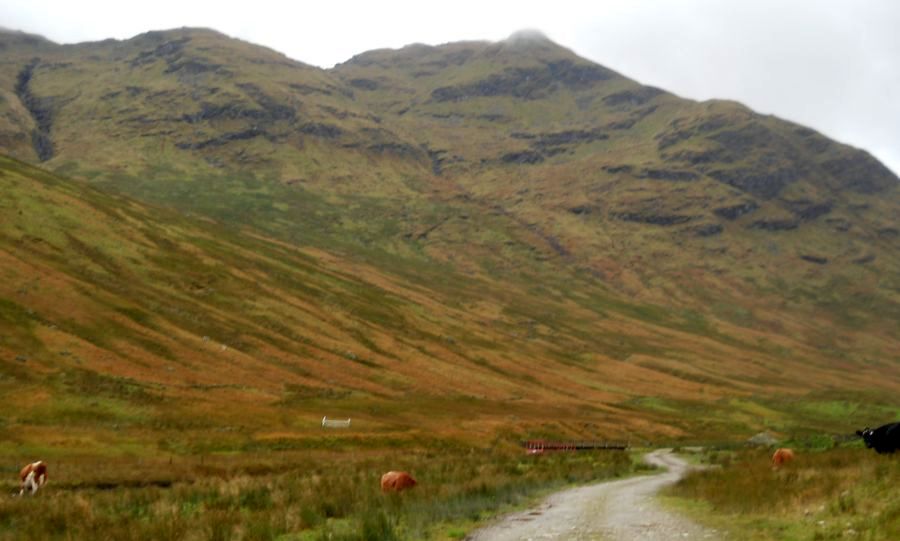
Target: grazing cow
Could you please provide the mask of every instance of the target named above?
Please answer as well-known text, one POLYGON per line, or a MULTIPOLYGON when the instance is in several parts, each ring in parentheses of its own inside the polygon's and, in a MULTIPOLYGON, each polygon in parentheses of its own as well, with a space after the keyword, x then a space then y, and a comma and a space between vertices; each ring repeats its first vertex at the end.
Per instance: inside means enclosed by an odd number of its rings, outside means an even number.
POLYGON ((862 430, 856 431, 856 435, 863 439, 867 448, 872 448, 879 453, 892 453, 900 449, 900 423, 889 423, 874 429, 867 427, 862 430))
POLYGON ((792 461, 795 456, 793 450, 788 448, 778 448, 774 453, 772 457, 772 461, 773 467, 779 467, 783 465, 792 461))
POLYGON ((389 471, 382 476, 381 481, 381 488, 382 492, 400 492, 412 488, 417 485, 417 482, 409 473, 400 471, 389 471))
POLYGON ((20 471, 20 489, 19 496, 23 495, 26 490, 29 490, 32 495, 36 493, 39 487, 43 486, 47 481, 47 466, 41 460, 27 465, 20 471))

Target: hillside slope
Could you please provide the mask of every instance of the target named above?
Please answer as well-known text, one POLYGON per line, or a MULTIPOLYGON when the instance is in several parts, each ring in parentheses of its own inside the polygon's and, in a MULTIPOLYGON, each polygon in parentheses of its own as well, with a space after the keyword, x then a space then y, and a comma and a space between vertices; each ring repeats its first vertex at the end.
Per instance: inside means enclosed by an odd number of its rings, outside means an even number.
MULTIPOLYGON (((868 154, 831 141, 806 128, 756 114, 733 102, 696 103, 637 83, 579 57, 538 35, 520 34, 500 43, 472 42, 368 52, 328 72, 292 61, 274 52, 203 29, 146 33, 133 39, 60 47, 35 39, 5 46, 6 73, 19 72, 13 89, 19 97, 4 102, 22 128, 4 150, 62 173, 92 180, 147 200, 201 212, 230 223, 247 223, 284 238, 328 246, 336 242, 397 252, 419 252, 467 268, 579 266, 627 293, 652 297, 653 291, 636 283, 695 270, 753 283, 760 288, 780 288, 767 273, 792 287, 835 288, 835 281, 871 282, 873 274, 888 282, 878 295, 879 311, 896 314, 897 267, 896 249, 900 200, 897 178, 868 154), (486 228, 462 216, 500 215, 501 224, 486 228), (32 111, 32 135, 27 137, 28 118, 20 118, 22 108, 32 111), (20 147, 25 140, 34 142, 31 156, 20 147)), ((819 309, 836 301, 822 298, 819 309)))
POLYGON ((183 416, 204 430, 247 423, 251 413, 264 421, 235 439, 305 433, 325 411, 365 417, 374 432, 471 434, 509 427, 521 432, 670 436, 749 432, 763 426, 812 428, 853 423, 843 415, 829 416, 835 403, 895 408, 900 354, 900 189, 897 178, 869 155, 797 126, 729 102, 697 103, 645 86, 579 57, 538 35, 520 34, 500 43, 472 42, 368 52, 326 71, 209 30, 185 29, 144 34, 129 40, 59 46, 33 36, 1 33, 0 150, 79 181, 71 181, 3 158, 2 269, 4 385, 26 405, 13 425, 41 411, 87 431, 101 412, 118 427, 148 422, 167 431, 183 416), (107 393, 109 404, 79 398, 81 386, 107 393), (793 408, 798 398, 823 410, 793 408))
MULTIPOLYGON (((0 343, 8 425, 13 442, 30 433, 15 426, 62 422, 71 430, 93 430, 98 417, 106 427, 206 428, 254 421, 248 439, 274 429, 304 435, 324 411, 351 414, 374 431, 428 429, 457 423, 442 433, 489 431, 499 419, 523 430, 545 424, 559 430, 601 429, 611 433, 676 434, 697 429, 689 419, 673 419, 670 425, 653 426, 648 422, 668 412, 654 409, 669 401, 713 408, 750 408, 836 387, 880 394, 894 392, 896 364, 823 361, 822 353, 792 338, 665 312, 623 301, 600 288, 565 291, 513 282, 480 281, 425 264, 410 268, 366 265, 311 248, 300 249, 248 232, 234 232, 212 223, 144 206, 3 158, 0 162, 5 218, 0 224, 4 334, 0 343), (576 427, 558 423, 576 413, 581 421, 576 427), (393 414, 385 420, 375 413, 388 408, 393 414), (410 407, 395 411, 398 400, 410 407)), ((874 347, 891 347, 874 334, 865 339, 874 347)))

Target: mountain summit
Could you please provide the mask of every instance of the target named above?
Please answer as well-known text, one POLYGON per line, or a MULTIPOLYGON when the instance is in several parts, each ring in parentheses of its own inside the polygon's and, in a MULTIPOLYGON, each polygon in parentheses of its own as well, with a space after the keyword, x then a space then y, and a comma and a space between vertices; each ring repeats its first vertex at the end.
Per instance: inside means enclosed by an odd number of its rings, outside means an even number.
POLYGON ((542 44, 555 45, 543 32, 537 29, 522 29, 511 34, 505 41, 510 44, 542 44))

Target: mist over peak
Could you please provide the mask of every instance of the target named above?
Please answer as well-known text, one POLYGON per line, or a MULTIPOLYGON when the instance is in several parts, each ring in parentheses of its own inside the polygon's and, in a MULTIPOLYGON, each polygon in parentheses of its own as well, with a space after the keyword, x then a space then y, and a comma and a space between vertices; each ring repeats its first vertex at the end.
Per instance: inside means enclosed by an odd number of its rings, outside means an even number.
POLYGON ((542 31, 533 28, 519 30, 510 35, 504 42, 511 45, 523 44, 543 44, 554 43, 542 31))
POLYGON ((532 29, 523 29, 513 33, 505 39, 494 44, 494 50, 516 53, 524 53, 528 55, 533 55, 538 53, 556 55, 556 54, 575 55, 571 50, 555 42, 540 30, 531 28, 532 29))

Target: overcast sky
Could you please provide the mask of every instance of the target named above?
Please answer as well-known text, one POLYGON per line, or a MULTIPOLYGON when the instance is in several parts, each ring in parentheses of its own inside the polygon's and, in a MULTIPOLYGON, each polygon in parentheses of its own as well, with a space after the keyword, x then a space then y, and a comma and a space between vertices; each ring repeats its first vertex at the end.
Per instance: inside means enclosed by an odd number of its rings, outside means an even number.
POLYGON ((187 26, 204 26, 275 49, 306 63, 328 67, 366 50, 418 42, 432 44, 471 39, 499 40, 520 29, 537 29, 576 53, 640 81, 695 99, 723 98, 741 101, 754 109, 813 127, 833 138, 869 151, 900 174, 900 0, 669 0, 517 1, 461 0, 433 4, 423 0, 307 1, 158 0, 136 3, 119 0, 0 0, 0 26, 40 34, 59 43, 128 38, 145 31, 187 26))

